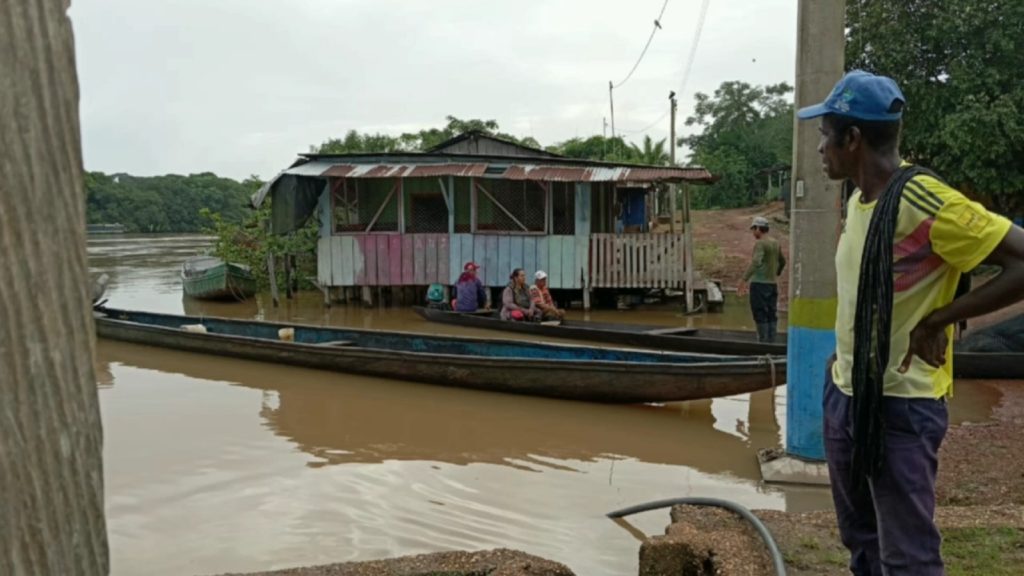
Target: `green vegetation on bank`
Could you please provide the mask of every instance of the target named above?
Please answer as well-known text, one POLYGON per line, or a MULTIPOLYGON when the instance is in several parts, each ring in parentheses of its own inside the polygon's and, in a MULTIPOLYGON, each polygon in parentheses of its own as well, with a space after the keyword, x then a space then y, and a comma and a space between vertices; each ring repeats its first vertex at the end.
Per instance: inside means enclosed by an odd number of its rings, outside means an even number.
POLYGON ((295 256, 296 269, 294 276, 297 280, 299 290, 314 286, 310 280, 316 276, 316 252, 319 224, 315 217, 309 219, 304 227, 289 234, 279 235, 269 233, 269 221, 271 213, 271 203, 269 199, 257 210, 249 210, 245 218, 240 222, 229 221, 217 213, 205 208, 201 210, 201 216, 205 222, 204 231, 217 237, 210 253, 224 260, 249 266, 261 289, 269 288, 268 255, 273 253, 276 259, 275 276, 282 293, 285 285, 285 272, 284 257, 295 256))
POLYGON ((247 217, 251 211, 248 198, 263 184, 258 178, 252 177, 241 182, 207 172, 185 176, 173 175, 145 177, 88 171, 85 175, 87 221, 91 224, 106 223, 122 223, 129 232, 160 233, 201 232, 206 224, 199 212, 203 209, 219 214, 224 221, 238 223, 247 217))
MULTIPOLYGON (((971 528, 946 528, 941 531, 943 538, 942 553, 948 576, 1009 576, 1020 574, 1020 566, 1024 565, 1024 529, 1006 527, 975 527, 971 528)), ((843 548, 836 535, 827 530, 814 534, 804 535, 783 546, 786 563, 792 573, 798 575, 845 573, 850 554, 843 548)))
POLYGON ((955 186, 984 200, 987 204, 1008 215, 1024 215, 1024 83, 1019 82, 1024 61, 1024 1, 1003 0, 847 0, 847 68, 859 68, 895 78, 908 100, 901 149, 905 156, 935 170, 955 186))

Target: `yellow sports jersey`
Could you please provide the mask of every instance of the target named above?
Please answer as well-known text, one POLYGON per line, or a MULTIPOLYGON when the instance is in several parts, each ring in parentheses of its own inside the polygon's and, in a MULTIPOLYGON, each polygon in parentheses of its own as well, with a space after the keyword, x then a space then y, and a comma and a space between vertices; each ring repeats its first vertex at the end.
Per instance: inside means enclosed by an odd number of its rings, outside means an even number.
MULTIPOLYGON (((894 240, 893 271, 894 293, 890 358, 884 379, 884 395, 913 398, 938 398, 949 394, 952 383, 952 325, 946 329, 951 341, 944 366, 934 369, 915 355, 909 370, 902 375, 898 371, 908 349, 910 331, 929 313, 950 303, 954 297, 961 273, 970 271, 987 258, 1009 231, 1011 224, 1006 218, 989 212, 981 205, 968 199, 956 190, 927 175, 917 175, 904 188, 894 240)), ((876 202, 863 203, 858 189, 848 201, 846 221, 835 258, 837 277, 836 361, 831 372, 835 383, 845 394, 852 395, 852 372, 854 345, 854 324, 860 267, 867 232, 876 202)))

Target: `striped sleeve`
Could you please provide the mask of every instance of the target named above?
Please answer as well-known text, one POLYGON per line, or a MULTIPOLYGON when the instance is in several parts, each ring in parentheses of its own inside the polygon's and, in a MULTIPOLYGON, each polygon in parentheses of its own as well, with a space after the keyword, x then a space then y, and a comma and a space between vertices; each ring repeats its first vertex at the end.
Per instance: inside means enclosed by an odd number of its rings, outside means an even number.
POLYGON ((949 264, 962 272, 968 272, 986 259, 1007 234, 1011 225, 1008 219, 989 211, 979 203, 970 200, 961 193, 936 179, 928 176, 917 176, 904 187, 904 199, 916 208, 927 213, 934 220, 929 235, 933 251, 949 264))

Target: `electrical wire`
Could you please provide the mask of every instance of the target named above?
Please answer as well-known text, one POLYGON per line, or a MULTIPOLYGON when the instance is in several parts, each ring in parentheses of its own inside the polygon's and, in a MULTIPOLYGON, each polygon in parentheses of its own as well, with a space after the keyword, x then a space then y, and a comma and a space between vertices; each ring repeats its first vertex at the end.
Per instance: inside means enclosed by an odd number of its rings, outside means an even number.
MULTIPOLYGON (((685 93, 685 88, 687 84, 695 61, 697 49, 699 44, 708 11, 710 0, 703 0, 701 6, 696 25, 694 37, 683 73, 679 93, 681 95, 685 93)), ((657 119, 645 127, 638 130, 619 130, 619 134, 632 135, 646 133, 659 124, 668 116, 669 112, 667 110, 657 119)))
POLYGON ((657 18, 655 20, 649 37, 637 60, 629 72, 623 80, 618 83, 613 85, 613 89, 617 89, 626 83, 632 76, 645 56, 651 44, 656 33, 661 27, 660 22, 666 9, 669 0, 665 0, 657 18))
POLYGON ((703 0, 697 22, 694 38, 683 75, 679 91, 680 95, 684 94, 695 59, 697 50, 700 40, 708 11, 710 0, 703 0))

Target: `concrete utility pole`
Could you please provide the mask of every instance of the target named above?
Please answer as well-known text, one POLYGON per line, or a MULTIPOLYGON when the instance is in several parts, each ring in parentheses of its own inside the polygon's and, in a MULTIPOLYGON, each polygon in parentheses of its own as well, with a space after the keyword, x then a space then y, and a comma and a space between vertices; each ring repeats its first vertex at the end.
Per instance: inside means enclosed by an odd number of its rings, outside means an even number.
POLYGON ((614 87, 612 81, 609 81, 609 94, 610 112, 610 116, 611 124, 610 122, 611 132, 612 138, 615 138, 616 134, 615 127, 614 106, 613 95, 613 91, 614 87))
MULTIPOLYGON (((825 365, 835 348, 836 294, 834 256, 840 230, 841 200, 839 182, 830 181, 823 172, 818 152, 819 136, 817 121, 799 121, 794 118, 793 172, 791 198, 790 276, 787 379, 787 452, 801 458, 820 460, 824 458, 821 403, 825 365)), ((797 108, 820 102, 827 96, 844 71, 845 25, 843 0, 800 0, 798 7, 798 35, 795 98, 797 108)))
POLYGON ((71 22, 66 14, 68 3, 45 0, 3 2, 4 34, 0 35, 0 76, 5 80, 0 95, 0 270, 4 271, 5 284, 0 297, 0 488, 0 575, 106 575, 110 570, 104 517, 101 422, 93 360, 95 344, 85 233, 85 205, 79 117, 79 97, 71 22))

